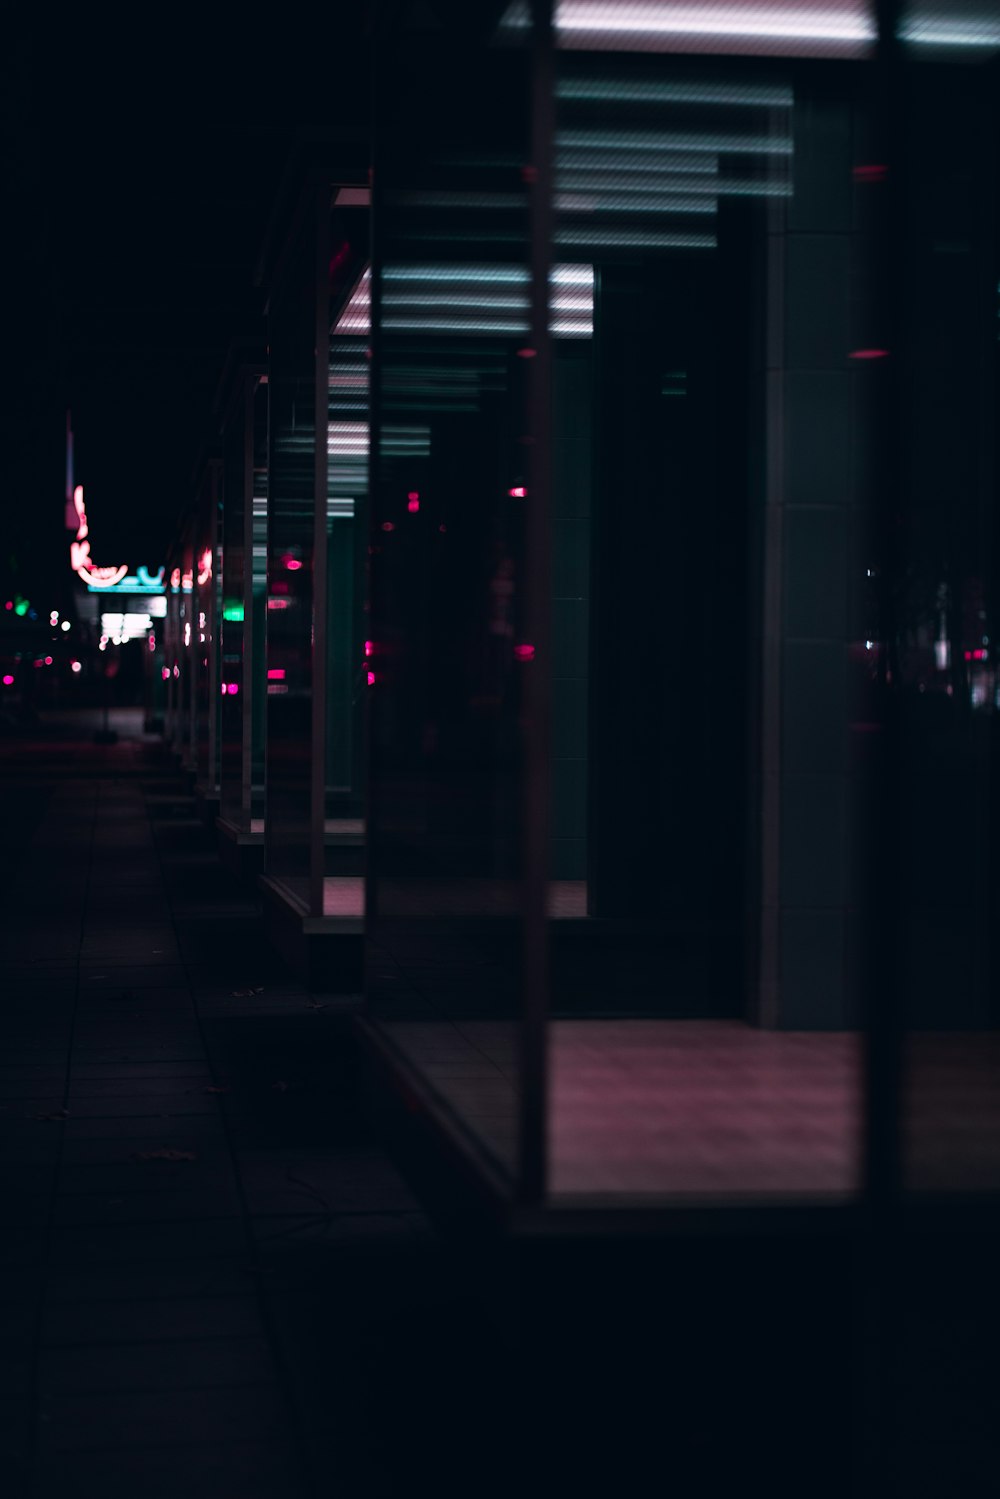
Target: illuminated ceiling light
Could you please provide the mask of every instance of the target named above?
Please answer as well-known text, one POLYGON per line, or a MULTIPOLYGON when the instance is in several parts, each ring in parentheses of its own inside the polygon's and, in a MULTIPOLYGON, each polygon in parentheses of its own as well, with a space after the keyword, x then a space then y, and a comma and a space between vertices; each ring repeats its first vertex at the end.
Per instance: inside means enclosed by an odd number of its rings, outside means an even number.
POLYGON ((604 212, 658 214, 716 214, 717 200, 714 196, 708 197, 642 193, 636 196, 629 187, 626 191, 601 196, 593 193, 569 192, 556 193, 554 201, 556 210, 565 213, 587 213, 604 212))
MULTIPOLYGON (((557 0, 554 18, 557 43, 562 48, 666 52, 722 52, 851 57, 864 53, 876 39, 876 27, 868 0, 847 0, 811 7, 798 0, 787 3, 749 3, 745 0, 719 0, 710 4, 665 4, 660 0, 620 3, 608 0, 557 0)), ((526 34, 531 25, 530 8, 521 0, 515 0, 503 18, 500 29, 513 37, 526 34)))
POLYGON ((900 39, 908 44, 934 46, 949 48, 971 48, 988 49, 1000 46, 1000 21, 969 16, 948 15, 950 7, 938 6, 936 14, 912 15, 902 22, 897 33, 900 39))
MULTIPOLYGON (((794 149, 791 136, 705 132, 692 133, 591 128, 575 128, 559 132, 556 137, 556 148, 566 150, 649 152, 661 153, 673 150, 735 154, 791 155, 794 149)), ((600 166, 603 162, 599 158, 589 160, 589 165, 600 166)))
POLYGON ((634 231, 630 229, 598 228, 589 226, 585 228, 563 228, 556 231, 555 239, 557 243, 569 246, 622 247, 714 249, 718 243, 714 235, 705 235, 649 231, 634 231))
POLYGON ((740 107, 791 107, 794 101, 793 89, 782 85, 710 84, 587 78, 566 78, 556 81, 556 98, 570 100, 586 100, 631 103, 701 103, 740 107))

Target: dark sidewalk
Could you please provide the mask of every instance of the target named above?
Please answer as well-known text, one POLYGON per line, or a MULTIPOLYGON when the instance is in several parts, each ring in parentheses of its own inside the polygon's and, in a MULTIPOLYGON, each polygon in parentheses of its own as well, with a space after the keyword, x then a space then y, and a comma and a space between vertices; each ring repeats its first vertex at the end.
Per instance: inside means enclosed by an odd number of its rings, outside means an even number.
POLYGON ((481 1275, 440 1241, 375 1136, 349 1025, 334 1001, 310 995, 286 976, 264 945, 256 902, 227 877, 179 779, 156 741, 141 741, 135 723, 117 746, 97 749, 82 721, 0 741, 3 856, 0 1124, 3 1218, 0 1253, 2 1491, 13 1499, 73 1494, 173 1499, 282 1499, 293 1496, 485 1491, 503 1466, 504 1438, 484 1428, 503 1419, 502 1352, 481 1275))

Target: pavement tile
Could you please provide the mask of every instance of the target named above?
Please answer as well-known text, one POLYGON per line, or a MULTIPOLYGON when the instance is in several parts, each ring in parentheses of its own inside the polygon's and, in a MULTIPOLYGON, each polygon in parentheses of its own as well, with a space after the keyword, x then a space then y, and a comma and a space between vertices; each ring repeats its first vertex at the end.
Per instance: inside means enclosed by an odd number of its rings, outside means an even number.
POLYGON ((286 1432, 287 1418, 280 1392, 275 1386, 258 1385, 232 1389, 174 1390, 166 1401, 157 1393, 71 1394, 42 1396, 39 1412, 39 1435, 47 1450, 55 1453, 150 1447, 165 1443, 181 1446, 197 1443, 246 1441, 280 1437, 286 1432))
POLYGON ((39 1357, 38 1386, 42 1397, 72 1393, 172 1391, 273 1383, 276 1371, 269 1346, 259 1331, 257 1336, 200 1337, 170 1341, 99 1342, 76 1347, 45 1348, 39 1357))
POLYGON ((242 1294, 180 1298, 167 1296, 156 1300, 115 1300, 67 1301, 49 1299, 44 1309, 42 1321, 42 1341, 47 1347, 127 1343, 149 1344, 179 1340, 240 1339, 258 1337, 262 1330, 257 1300, 247 1294, 245 1285, 242 1294))
MULTIPOLYGON (((188 1301, 245 1298, 255 1290, 258 1278, 250 1259, 200 1261, 196 1258, 188 1263, 162 1263, 110 1267, 99 1265, 63 1267, 48 1270, 43 1291, 47 1306, 83 1307, 92 1303, 119 1303, 141 1301, 182 1303, 188 1301)), ((185 1327, 183 1307, 178 1305, 178 1326, 185 1327)), ((88 1335, 86 1340, 93 1341, 96 1335, 88 1335)))
POLYGON ((66 1226, 54 1237, 50 1252, 50 1263, 56 1267, 90 1264, 150 1264, 164 1262, 247 1256, 247 1246, 242 1225, 238 1220, 214 1218, 171 1223, 66 1226))
POLYGON ((102 1499, 227 1499, 301 1499, 305 1492, 298 1477, 295 1455, 283 1444, 247 1441, 234 1444, 216 1443, 176 1447, 154 1447, 146 1450, 91 1453, 74 1452, 71 1456, 47 1458, 38 1471, 35 1499, 64 1499, 71 1493, 100 1495, 102 1499))

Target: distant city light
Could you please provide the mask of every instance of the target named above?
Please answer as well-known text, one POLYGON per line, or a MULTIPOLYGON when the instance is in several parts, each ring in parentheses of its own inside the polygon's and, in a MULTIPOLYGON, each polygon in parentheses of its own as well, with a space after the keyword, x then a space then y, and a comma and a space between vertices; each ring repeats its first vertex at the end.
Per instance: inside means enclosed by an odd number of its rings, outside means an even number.
POLYGON ((82 663, 78 660, 72 660, 70 664, 71 670, 75 675, 82 671, 82 663))
POLYGON ((13 685, 15 680, 14 676, 8 673, 3 676, 3 683, 5 686, 9 686, 13 685))
POLYGON ((61 622, 61 630, 64 632, 68 632, 71 628, 71 623, 68 619, 61 622))

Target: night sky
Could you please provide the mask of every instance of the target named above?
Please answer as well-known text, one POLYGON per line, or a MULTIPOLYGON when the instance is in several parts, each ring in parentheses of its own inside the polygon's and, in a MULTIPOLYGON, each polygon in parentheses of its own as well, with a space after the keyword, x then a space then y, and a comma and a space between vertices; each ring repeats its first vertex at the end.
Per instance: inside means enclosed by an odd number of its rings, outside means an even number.
POLYGON ((88 10, 24 13, 8 27, 0 70, 7 118, 5 423, 2 450, 0 588, 19 587, 48 609, 69 596, 70 582, 63 527, 65 409, 72 407, 76 442, 76 479, 85 486, 95 557, 103 562, 157 565, 192 490, 191 473, 203 443, 212 436, 211 405, 231 339, 264 334, 264 287, 255 286, 255 271, 272 217, 280 208, 286 170, 304 140, 331 139, 365 121, 368 95, 366 4, 332 5, 320 11, 228 15, 211 6, 183 17, 175 10, 132 17, 126 31, 88 10))

